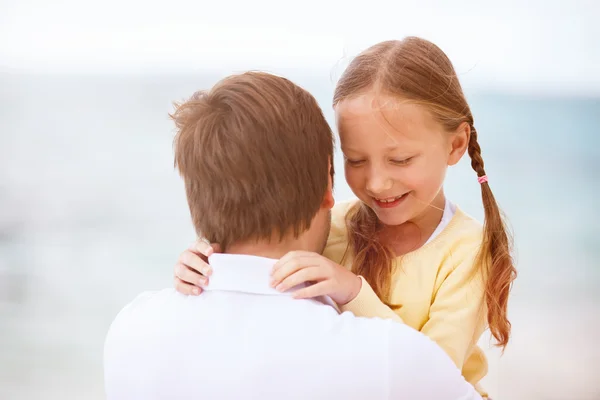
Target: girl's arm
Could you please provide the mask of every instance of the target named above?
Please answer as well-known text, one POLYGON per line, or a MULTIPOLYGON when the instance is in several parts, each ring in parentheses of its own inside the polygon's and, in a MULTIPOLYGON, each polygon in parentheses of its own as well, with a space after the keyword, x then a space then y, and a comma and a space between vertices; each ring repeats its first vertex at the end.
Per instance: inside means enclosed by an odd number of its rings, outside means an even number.
POLYGON ((483 279, 483 275, 480 270, 476 270, 475 259, 477 255, 478 248, 473 248, 459 264, 453 267, 438 289, 431 306, 428 319, 421 331, 435 341, 446 350, 457 366, 462 369, 467 357, 468 357, 487 326, 485 302, 485 285, 483 279))
POLYGON ((358 295, 354 299, 347 303, 339 306, 341 312, 350 311, 355 315, 360 317, 381 318, 390 319, 399 322, 403 322, 400 316, 389 307, 381 301, 367 281, 361 276, 362 285, 358 295))
MULTIPOLYGON (((464 363, 486 327, 484 300, 485 288, 481 273, 474 273, 474 267, 478 246, 468 246, 455 254, 454 260, 461 260, 451 265, 443 266, 438 276, 445 277, 433 297, 428 320, 420 330, 440 345, 448 354, 458 367, 462 369, 464 363)), ((339 307, 341 311, 349 311, 358 316, 386 318, 401 322, 401 317, 379 299, 369 284, 363 279, 361 290, 353 300, 346 304, 339 307)))

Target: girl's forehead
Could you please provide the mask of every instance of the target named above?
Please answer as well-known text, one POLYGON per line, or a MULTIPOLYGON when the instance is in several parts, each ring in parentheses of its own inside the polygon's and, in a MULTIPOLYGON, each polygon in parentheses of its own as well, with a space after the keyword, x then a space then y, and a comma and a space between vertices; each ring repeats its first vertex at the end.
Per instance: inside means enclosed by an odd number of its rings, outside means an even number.
POLYGON ((441 126, 436 122, 426 108, 410 101, 395 97, 384 95, 365 94, 340 102, 336 107, 336 120, 341 138, 351 139, 355 136, 363 136, 366 132, 371 139, 380 136, 378 139, 388 145, 388 141, 396 142, 401 141, 415 141, 430 140, 429 135, 440 130, 441 126))
POLYGON ((398 103, 405 102, 400 99, 383 94, 378 94, 370 92, 342 100, 336 107, 336 115, 346 118, 358 118, 370 115, 377 111, 380 112, 394 107, 394 103, 398 103))

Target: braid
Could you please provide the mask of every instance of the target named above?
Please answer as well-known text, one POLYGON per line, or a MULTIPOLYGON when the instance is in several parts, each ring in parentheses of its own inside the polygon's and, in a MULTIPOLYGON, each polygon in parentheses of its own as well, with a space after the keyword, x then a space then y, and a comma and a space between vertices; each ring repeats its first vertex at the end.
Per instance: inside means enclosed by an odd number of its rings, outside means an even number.
MULTIPOLYGON (((494 196, 487 181, 481 182, 482 197, 485 215, 484 229, 482 246, 478 256, 478 265, 486 266, 486 290, 485 294, 488 316, 488 323, 492 334, 497 341, 499 346, 504 348, 509 341, 511 325, 507 317, 508 298, 512 283, 516 277, 516 272, 511 255, 511 240, 494 196)), ((471 133, 468 146, 468 153, 471 159, 471 165, 479 177, 485 176, 484 162, 481 155, 481 149, 477 139, 477 131, 471 124, 471 133)))
POLYGON ((471 133, 468 146, 468 153, 471 159, 471 165, 473 169, 477 174, 478 178, 479 177, 486 175, 484 167, 484 162, 481 155, 481 148, 477 140, 477 131, 473 125, 471 125, 471 133))

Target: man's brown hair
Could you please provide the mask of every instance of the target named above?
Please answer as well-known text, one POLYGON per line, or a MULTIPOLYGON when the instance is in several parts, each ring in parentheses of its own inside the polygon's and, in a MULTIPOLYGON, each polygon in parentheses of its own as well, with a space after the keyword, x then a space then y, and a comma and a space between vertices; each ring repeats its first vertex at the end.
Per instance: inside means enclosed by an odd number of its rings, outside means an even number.
POLYGON ((285 78, 261 72, 248 72, 223 79, 210 90, 197 92, 188 100, 180 104, 175 104, 176 110, 171 116, 178 130, 174 141, 175 165, 184 180, 189 207, 197 234, 222 245, 224 251, 230 244, 249 240, 271 239, 275 233, 281 238, 290 232, 296 237, 308 228, 323 201, 328 185, 328 178, 333 176, 333 134, 315 98, 305 90, 285 78))

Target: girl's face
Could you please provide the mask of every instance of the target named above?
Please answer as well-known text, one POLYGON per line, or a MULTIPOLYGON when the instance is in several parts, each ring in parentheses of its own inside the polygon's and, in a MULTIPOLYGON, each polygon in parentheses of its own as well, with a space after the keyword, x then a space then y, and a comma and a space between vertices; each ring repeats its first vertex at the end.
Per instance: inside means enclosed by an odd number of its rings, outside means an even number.
POLYGON ((366 94, 342 101, 336 107, 336 120, 345 162, 345 174, 347 182, 355 195, 375 212, 382 223, 392 226, 419 219, 429 211, 445 207, 442 189, 447 167, 458 162, 466 149, 470 130, 465 122, 456 132, 447 132, 423 106, 384 95, 366 94))

